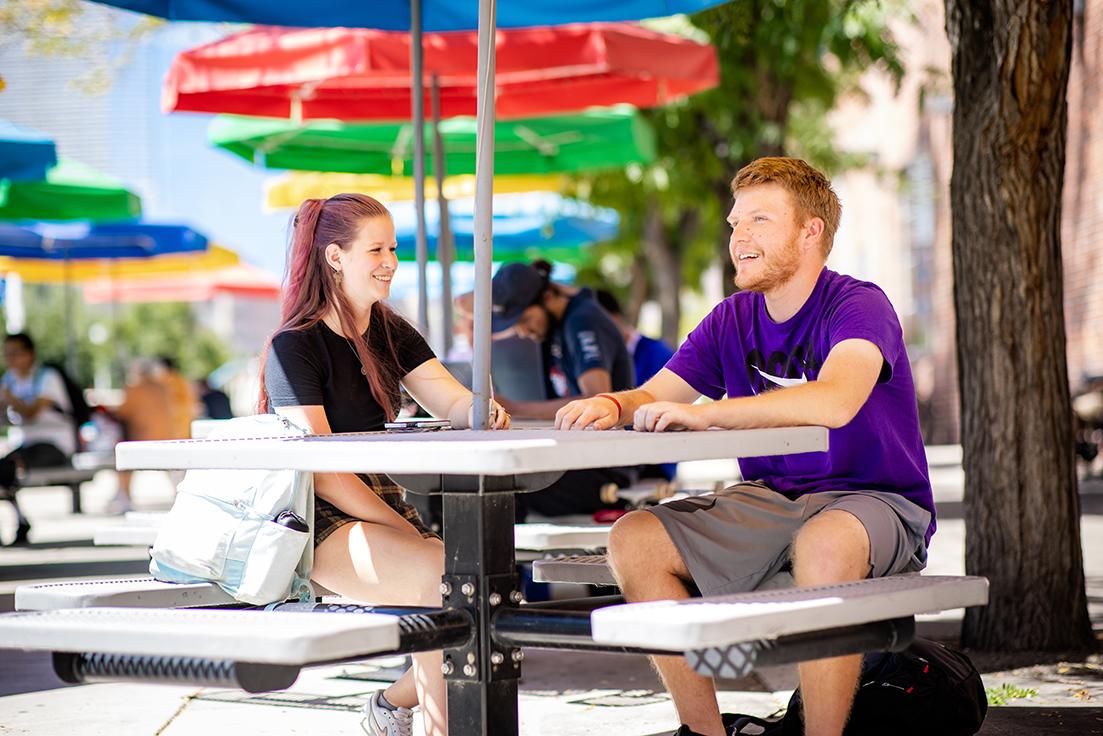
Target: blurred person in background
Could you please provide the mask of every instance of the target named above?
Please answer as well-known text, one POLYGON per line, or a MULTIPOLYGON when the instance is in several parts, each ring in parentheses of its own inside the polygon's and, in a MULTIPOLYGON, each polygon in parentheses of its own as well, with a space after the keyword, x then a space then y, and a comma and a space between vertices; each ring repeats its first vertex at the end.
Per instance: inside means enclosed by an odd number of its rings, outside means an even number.
MULTIPOLYGON (((636 386, 641 386, 661 370, 674 354, 675 350, 663 341, 643 335, 632 325, 625 320, 619 301, 609 290, 599 289, 595 291, 596 300, 609 314, 620 330, 632 357, 636 379, 636 386)), ((640 478, 662 478, 669 481, 674 479, 677 468, 676 462, 667 464, 643 466, 640 472, 640 478)))
POLYGON ((211 386, 208 379, 204 378, 198 382, 199 396, 203 411, 204 418, 217 420, 234 418, 229 397, 225 392, 211 386))
POLYGON ((68 465, 70 456, 76 451, 76 438, 72 421, 68 416, 72 410, 64 380, 58 370, 38 363, 33 340, 24 333, 7 335, 3 343, 3 357, 7 369, 0 379, 0 402, 4 410, 4 420, 18 428, 14 438, 19 445, 0 460, 0 497, 10 502, 15 510, 17 526, 15 537, 5 546, 22 545, 29 543, 30 523, 16 501, 19 476, 30 468, 68 465))
MULTIPOLYGON (((160 369, 156 361, 148 358, 140 358, 133 361, 130 367, 123 402, 115 412, 115 416, 123 425, 125 439, 129 441, 145 441, 175 439, 175 430, 173 423, 173 404, 169 389, 159 377, 160 369)), ((124 513, 132 508, 131 487, 132 471, 118 471, 118 489, 116 497, 110 502, 107 512, 117 514, 124 513)))
POLYGON ((599 289, 594 292, 597 302, 605 309, 619 329, 631 356, 635 371, 636 386, 640 386, 656 374, 674 354, 674 349, 663 341, 642 334, 631 324, 626 321, 619 302, 611 292, 605 289, 599 289))
MULTIPOLYGON (((492 329, 496 339, 514 336, 544 344, 546 381, 551 398, 541 401, 522 401, 499 397, 503 405, 516 418, 553 420, 558 410, 574 398, 594 397, 635 387, 635 370, 620 329, 595 299, 592 290, 551 281, 552 264, 542 259, 530 263, 509 263, 500 267, 492 279, 492 329)), ((610 484, 626 489, 638 480, 638 467, 616 467, 570 471, 546 489, 516 496, 517 517, 520 522, 532 511, 550 517, 623 509, 623 502, 607 503, 602 500, 602 488, 610 484)))
POLYGON ((160 356, 156 362, 158 368, 157 379, 164 384, 168 391, 171 405, 170 417, 172 432, 170 439, 187 439, 191 437, 191 422, 196 418, 198 402, 195 388, 191 382, 179 372, 175 360, 168 356, 160 356))

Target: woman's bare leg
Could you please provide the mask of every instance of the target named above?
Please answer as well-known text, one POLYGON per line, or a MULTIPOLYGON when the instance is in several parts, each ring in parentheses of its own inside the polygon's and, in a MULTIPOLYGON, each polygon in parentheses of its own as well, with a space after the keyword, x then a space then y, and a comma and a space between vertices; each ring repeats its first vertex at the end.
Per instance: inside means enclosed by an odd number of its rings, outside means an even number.
MULTIPOLYGON (((324 587, 341 595, 364 603, 427 606, 438 606, 442 603, 439 588, 443 570, 443 543, 439 540, 422 538, 411 527, 408 531, 383 524, 359 521, 340 526, 315 549, 313 578, 324 587)), ((447 732, 446 688, 441 669, 441 652, 425 652, 414 655, 414 667, 385 691, 385 696, 392 705, 410 707, 420 703, 427 736, 445 736, 447 732)))

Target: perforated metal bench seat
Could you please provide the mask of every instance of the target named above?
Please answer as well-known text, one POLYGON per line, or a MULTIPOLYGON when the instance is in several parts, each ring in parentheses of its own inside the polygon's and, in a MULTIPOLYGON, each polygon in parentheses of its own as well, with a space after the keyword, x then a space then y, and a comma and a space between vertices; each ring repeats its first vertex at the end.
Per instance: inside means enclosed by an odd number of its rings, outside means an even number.
POLYGON ((28 469, 19 481, 21 487, 39 487, 64 486, 70 489, 72 496, 72 513, 81 513, 80 485, 93 479, 99 470, 114 468, 114 455, 110 452, 86 452, 75 454, 71 459, 71 465, 37 468, 28 469))
POLYGON ((0 648, 70 652, 95 652, 123 655, 186 657, 299 666, 397 650, 400 637, 399 616, 373 613, 357 615, 320 615, 313 613, 227 610, 153 609, 107 607, 13 613, 0 616, 0 648))
POLYGON ((65 466, 58 466, 29 469, 20 480, 20 487, 40 487, 58 485, 65 485, 76 482, 85 482, 93 479, 96 471, 92 469, 83 469, 65 466))
POLYGON ((35 611, 80 608, 111 607, 140 608, 174 608, 207 607, 234 604, 235 600, 214 583, 199 583, 183 584, 162 582, 149 577, 45 583, 19 586, 15 593, 15 608, 19 611, 35 611))
POLYGON ((600 643, 683 651, 725 646, 740 642, 774 639, 786 635, 848 626, 986 604, 988 597, 988 582, 985 578, 970 576, 927 576, 908 574, 828 586, 766 590, 736 595, 618 605, 595 610, 591 616, 593 639, 600 643))
MULTIPOLYGON (((573 583, 606 586, 618 585, 604 554, 592 555, 561 555, 533 561, 533 578, 535 582, 556 583, 573 583)), ((768 589, 792 587, 794 581, 788 572, 781 572, 767 579, 761 584, 759 589, 768 589)))
POLYGON ((557 583, 576 583, 608 586, 617 585, 605 555, 562 555, 551 558, 536 560, 532 564, 534 582, 557 583))
POLYGON ((155 542, 159 528, 131 525, 111 525, 113 526, 98 528, 93 535, 93 545, 98 546, 130 546, 151 547, 155 542))
POLYGON ((564 525, 552 523, 525 523, 515 525, 515 545, 517 549, 538 551, 574 549, 603 549, 607 544, 610 526, 588 525, 564 525))

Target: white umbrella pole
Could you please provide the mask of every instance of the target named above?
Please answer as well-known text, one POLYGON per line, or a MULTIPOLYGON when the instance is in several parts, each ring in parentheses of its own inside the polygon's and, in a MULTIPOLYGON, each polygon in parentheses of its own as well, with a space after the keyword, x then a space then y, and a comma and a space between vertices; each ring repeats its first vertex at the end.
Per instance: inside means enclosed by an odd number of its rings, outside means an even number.
POLYGON ((439 84, 438 76, 434 73, 432 77, 432 85, 431 89, 434 171, 437 186, 439 215, 439 229, 437 243, 437 258, 441 272, 441 304, 443 347, 443 355, 447 356, 452 346, 453 311, 451 282, 454 245, 450 223, 450 216, 447 199, 444 191, 445 165, 442 137, 439 129, 440 117, 439 84))
POLYGON ((418 306, 417 315, 418 327, 423 336, 429 337, 428 317, 427 264, 428 255, 426 229, 424 188, 425 180, 425 150, 424 131, 425 127, 422 28, 422 13, 421 0, 414 0, 411 4, 411 68, 413 80, 412 108, 414 135, 413 159, 416 219, 416 255, 418 274, 418 306))
POLYGON ((70 273, 71 263, 68 244, 66 243, 64 250, 63 270, 64 274, 63 281, 63 295, 66 347, 65 366, 69 376, 76 376, 76 350, 73 325, 73 310, 72 306, 70 273))
POLYGON ((6 280, 4 298, 7 334, 21 333, 25 331, 26 324, 25 320, 26 314, 23 293, 23 283, 21 277, 17 273, 11 272, 6 275, 6 280))
POLYGON ((473 424, 475 428, 484 429, 489 427, 491 320, 492 214, 493 172, 494 157, 496 0, 479 0, 476 174, 476 191, 474 221, 475 276, 473 386, 475 395, 473 424))

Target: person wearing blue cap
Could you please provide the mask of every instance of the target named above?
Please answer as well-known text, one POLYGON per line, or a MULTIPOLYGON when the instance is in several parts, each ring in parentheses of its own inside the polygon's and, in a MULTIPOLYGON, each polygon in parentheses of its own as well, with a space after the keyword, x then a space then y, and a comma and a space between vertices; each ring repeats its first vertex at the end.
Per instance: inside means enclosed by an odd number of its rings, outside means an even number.
MULTIPOLYGON (((532 263, 511 263, 501 266, 492 279, 492 329, 496 337, 512 335, 545 343, 550 361, 548 383, 557 395, 542 401, 512 401, 499 395, 498 400, 514 418, 554 419, 557 411, 573 399, 596 396, 635 387, 635 373, 631 357, 618 326, 595 299, 592 290, 553 282, 550 278, 552 267, 547 261, 538 260, 532 263)), ((606 504, 601 499, 601 486, 611 483, 623 488, 635 482, 639 470, 633 467, 572 471, 544 491, 518 495, 517 500, 519 520, 530 510, 548 516, 587 513, 620 506, 606 504)))

